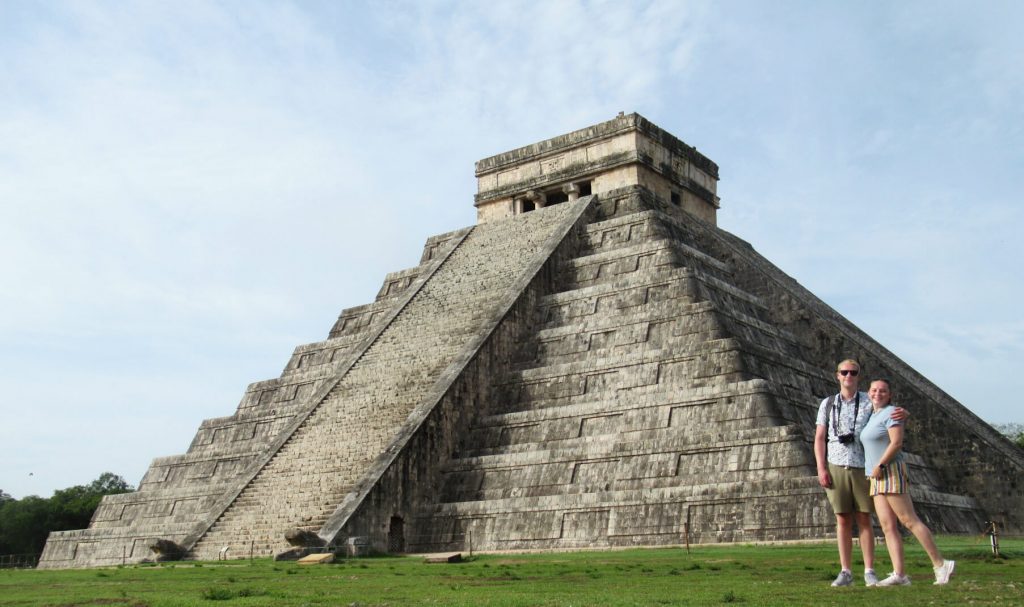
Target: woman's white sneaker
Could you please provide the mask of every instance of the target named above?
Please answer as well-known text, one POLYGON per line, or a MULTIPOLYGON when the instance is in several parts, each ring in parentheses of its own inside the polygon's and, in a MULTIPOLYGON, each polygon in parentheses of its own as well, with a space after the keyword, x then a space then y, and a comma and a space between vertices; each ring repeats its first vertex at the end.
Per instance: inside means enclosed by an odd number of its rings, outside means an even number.
POLYGON ((955 561, 951 560, 944 560, 943 564, 939 567, 934 568, 935 576, 936 580, 933 585, 943 585, 948 583, 954 572, 955 566, 955 561))
POLYGON ((909 577, 905 575, 901 575, 894 572, 876 585, 877 587, 896 586, 911 585, 911 581, 909 577))

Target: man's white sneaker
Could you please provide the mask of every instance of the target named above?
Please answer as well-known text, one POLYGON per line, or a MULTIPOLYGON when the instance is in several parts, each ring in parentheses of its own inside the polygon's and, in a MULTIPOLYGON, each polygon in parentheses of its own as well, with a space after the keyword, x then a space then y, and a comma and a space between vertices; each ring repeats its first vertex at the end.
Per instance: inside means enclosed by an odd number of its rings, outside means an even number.
POLYGON ((911 581, 909 577, 905 575, 901 575, 893 572, 886 578, 875 585, 879 587, 911 585, 911 581))
POLYGON ((836 587, 845 586, 849 586, 853 584, 853 579, 852 572, 843 569, 832 583, 831 586, 836 587))
POLYGON ((933 585, 943 585, 948 583, 954 572, 955 566, 955 561, 949 560, 944 560, 943 564, 939 567, 934 568, 935 576, 936 580, 933 585))
POLYGON ((879 581, 875 571, 872 569, 866 569, 864 575, 865 585, 869 587, 877 585, 879 581))

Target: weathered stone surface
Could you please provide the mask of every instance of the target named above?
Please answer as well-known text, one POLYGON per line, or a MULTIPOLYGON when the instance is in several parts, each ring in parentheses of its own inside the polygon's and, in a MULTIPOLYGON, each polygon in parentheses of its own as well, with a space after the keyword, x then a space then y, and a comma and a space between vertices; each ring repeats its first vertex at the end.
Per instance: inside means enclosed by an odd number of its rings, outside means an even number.
POLYGON ((834 389, 831 368, 841 357, 858 357, 869 374, 892 377, 898 400, 914 413, 906 446, 917 510, 935 531, 977 534, 984 520, 997 519, 1010 531, 1024 528, 1023 454, 1010 442, 735 237, 714 225, 716 165, 640 117, 631 115, 478 162, 480 225, 428 238, 419 266, 387 275, 375 302, 342 311, 325 341, 297 347, 279 378, 251 384, 233 416, 204 421, 186 454, 155 459, 136 493, 105 497, 89 529, 51 534, 41 567, 73 567, 140 561, 155 537, 171 541, 193 558, 215 558, 225 546, 235 558, 253 554, 300 558, 317 542, 338 553, 563 548, 818 538, 834 533, 833 515, 816 480, 812 444, 817 403, 834 389), (301 547, 289 550, 289 530, 301 547))
POLYGON ((183 547, 172 541, 167 539, 155 539, 150 542, 149 547, 150 551, 156 555, 156 561, 174 561, 179 560, 184 556, 186 551, 183 547))
POLYGON ((292 546, 301 547, 322 547, 326 542, 318 535, 312 531, 301 529, 292 529, 285 532, 284 537, 287 543, 292 546))

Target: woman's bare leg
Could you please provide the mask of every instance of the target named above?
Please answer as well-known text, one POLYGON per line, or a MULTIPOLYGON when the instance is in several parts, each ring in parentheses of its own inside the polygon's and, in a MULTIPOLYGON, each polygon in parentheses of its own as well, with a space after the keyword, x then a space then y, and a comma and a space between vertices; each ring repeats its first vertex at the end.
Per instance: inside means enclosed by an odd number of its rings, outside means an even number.
POLYGON ((875 495, 873 499, 877 516, 886 541, 886 547, 891 560, 894 572, 900 575, 905 575, 904 566, 904 553, 902 539, 897 527, 897 515, 890 506, 886 495, 875 495))
POLYGON ((888 505, 902 523, 917 539, 928 555, 934 567, 940 567, 944 563, 944 559, 939 552, 929 529, 918 517, 909 494, 886 494, 888 505))

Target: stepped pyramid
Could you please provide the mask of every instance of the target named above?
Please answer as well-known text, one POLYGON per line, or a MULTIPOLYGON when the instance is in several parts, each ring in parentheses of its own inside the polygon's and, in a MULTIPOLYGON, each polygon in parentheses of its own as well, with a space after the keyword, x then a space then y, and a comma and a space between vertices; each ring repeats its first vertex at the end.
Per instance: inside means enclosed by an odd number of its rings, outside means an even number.
POLYGON ((154 558, 149 546, 158 541, 165 558, 211 559, 277 555, 321 543, 337 550, 417 551, 530 549, 782 540, 825 537, 834 533, 834 517, 816 480, 812 443, 817 402, 834 391, 834 362, 852 355, 870 374, 892 377, 898 400, 914 414, 906 446, 918 511, 934 531, 978 534, 986 520, 998 520, 1011 531, 1024 529, 1023 452, 760 255, 748 243, 716 227, 718 167, 705 156, 635 113, 477 162, 477 225, 427 239, 419 266, 387 275, 375 302, 343 311, 324 341, 297 347, 280 377, 250 385, 232 416, 204 420, 186 454, 155 459, 135 493, 104 497, 88 529, 51 533, 39 567, 58 568, 117 564, 154 558), (302 531, 295 549, 284 537, 302 531))

